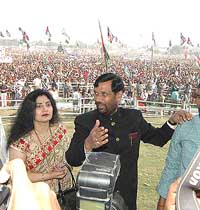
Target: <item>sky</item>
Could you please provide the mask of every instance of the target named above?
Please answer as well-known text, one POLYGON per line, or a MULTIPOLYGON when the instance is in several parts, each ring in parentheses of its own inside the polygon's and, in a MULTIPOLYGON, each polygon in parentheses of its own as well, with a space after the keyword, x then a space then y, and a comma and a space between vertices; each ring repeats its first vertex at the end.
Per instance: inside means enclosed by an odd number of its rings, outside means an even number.
POLYGON ((131 46, 136 47, 151 45, 152 32, 154 32, 156 42, 158 46, 167 47, 171 38, 172 45, 176 45, 180 44, 180 31, 187 38, 189 36, 194 45, 200 42, 199 16, 200 0, 114 0, 0 0, 0 31, 5 32, 6 28, 10 32, 13 37, 20 38, 21 34, 17 27, 21 27, 28 34, 31 41, 38 40, 47 41, 47 37, 44 33, 47 25, 52 35, 52 41, 64 41, 65 37, 60 33, 64 27, 66 32, 71 38, 71 42, 78 40, 88 43, 93 43, 100 39, 100 34, 98 24, 98 20, 100 20, 105 43, 107 43, 107 25, 113 34, 123 43, 131 46))

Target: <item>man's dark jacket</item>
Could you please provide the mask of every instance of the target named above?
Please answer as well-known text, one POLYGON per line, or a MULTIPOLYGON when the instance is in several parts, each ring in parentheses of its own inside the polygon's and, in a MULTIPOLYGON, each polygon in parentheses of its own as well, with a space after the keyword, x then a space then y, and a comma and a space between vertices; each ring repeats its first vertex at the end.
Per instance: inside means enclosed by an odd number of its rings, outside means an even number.
POLYGON ((137 191, 138 175, 137 163, 139 155, 140 140, 146 143, 149 143, 158 146, 162 146, 166 144, 173 134, 173 130, 166 123, 160 128, 155 128, 144 119, 141 112, 137 110, 133 109, 127 109, 119 108, 118 111, 111 116, 105 116, 96 110, 77 116, 75 120, 75 132, 73 136, 72 141, 68 150, 66 153, 66 159, 70 165, 75 166, 80 166, 83 162, 85 160, 84 143, 85 140, 94 126, 97 119, 100 120, 101 126, 103 126, 109 130, 109 140, 107 144, 97 149, 92 150, 94 151, 100 151, 107 152, 120 155, 121 168, 120 173, 114 190, 119 190, 130 210, 136 210, 137 191))

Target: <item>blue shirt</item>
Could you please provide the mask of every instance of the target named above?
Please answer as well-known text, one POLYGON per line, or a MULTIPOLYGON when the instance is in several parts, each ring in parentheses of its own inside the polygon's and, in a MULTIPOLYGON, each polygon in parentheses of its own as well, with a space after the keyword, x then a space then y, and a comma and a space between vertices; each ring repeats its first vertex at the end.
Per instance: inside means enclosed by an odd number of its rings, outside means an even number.
POLYGON ((157 187, 157 192, 164 198, 166 198, 169 186, 173 182, 179 177, 182 176, 193 157, 197 150, 200 146, 200 119, 199 115, 197 115, 193 117, 191 121, 187 121, 180 125, 176 128, 171 140, 170 145, 166 159, 165 166, 162 173, 160 181, 157 187))
POLYGON ((178 91, 173 91, 171 95, 171 99, 175 101, 178 101, 179 99, 179 95, 178 91))

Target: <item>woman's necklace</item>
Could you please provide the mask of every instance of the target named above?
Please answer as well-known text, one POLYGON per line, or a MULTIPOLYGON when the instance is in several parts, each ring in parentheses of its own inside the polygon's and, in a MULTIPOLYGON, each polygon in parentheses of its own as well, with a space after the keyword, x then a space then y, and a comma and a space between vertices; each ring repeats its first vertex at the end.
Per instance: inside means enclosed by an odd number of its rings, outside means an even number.
MULTIPOLYGON (((42 146, 42 142, 47 139, 44 139, 45 138, 45 136, 42 139, 38 132, 34 129, 34 132, 35 132, 37 139, 40 144, 40 146, 42 146), (40 140, 43 139, 43 141, 40 140)), ((50 133, 50 137, 52 137, 52 132, 50 126, 48 130, 48 135, 50 133)), ((47 138, 47 135, 46 138, 47 138)), ((48 136, 49 137, 49 136, 48 136)))
MULTIPOLYGON (((40 145, 41 149, 43 149, 43 144, 41 143, 47 139, 47 138, 42 141, 41 140, 41 139, 37 131, 34 129, 34 132, 40 145)), ((47 159, 47 157, 45 157, 47 165, 47 170, 51 169, 50 168, 50 165, 47 159)), ((55 164, 55 158, 56 160, 55 153, 54 149, 52 150, 53 154, 53 158, 54 162, 53 160, 54 164, 55 164)), ((50 136, 52 139, 52 132, 50 126, 48 130, 50 134, 50 136)), ((48 137, 49 139, 49 136, 48 137)))

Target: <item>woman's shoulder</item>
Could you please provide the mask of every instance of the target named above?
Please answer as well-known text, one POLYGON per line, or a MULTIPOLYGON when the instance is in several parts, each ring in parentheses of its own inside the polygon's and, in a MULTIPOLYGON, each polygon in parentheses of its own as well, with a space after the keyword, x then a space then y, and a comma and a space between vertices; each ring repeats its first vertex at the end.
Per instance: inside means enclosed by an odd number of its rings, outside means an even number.
POLYGON ((66 126, 62 123, 59 123, 55 124, 50 126, 50 127, 53 133, 54 133, 58 131, 63 131, 65 134, 67 131, 67 130, 66 126))
POLYGON ((14 142, 13 145, 15 143, 19 144, 23 144, 24 142, 28 143, 30 139, 30 134, 26 134, 24 135, 14 142))
POLYGON ((21 137, 17 140, 13 142, 10 146, 12 148, 17 149, 24 152, 29 148, 30 144, 30 136, 31 135, 27 134, 21 137))

